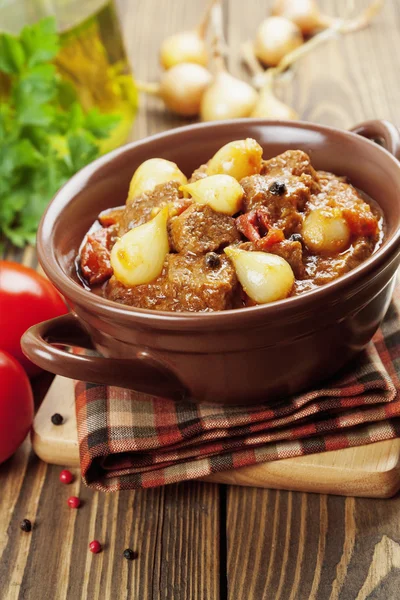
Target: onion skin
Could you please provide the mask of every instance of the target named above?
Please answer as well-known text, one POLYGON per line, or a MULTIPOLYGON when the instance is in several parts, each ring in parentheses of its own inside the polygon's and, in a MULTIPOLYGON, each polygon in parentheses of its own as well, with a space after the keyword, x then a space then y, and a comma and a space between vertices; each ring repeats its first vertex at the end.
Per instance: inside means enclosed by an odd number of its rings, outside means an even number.
POLYGON ((217 73, 214 81, 205 92, 202 99, 200 114, 203 121, 221 120, 248 117, 251 113, 257 101, 257 93, 255 89, 244 81, 234 77, 224 70, 217 73))
POLYGON ((198 179, 197 181, 180 186, 180 190, 189 193, 195 202, 202 205, 207 204, 216 212, 232 216, 241 210, 242 206, 242 201, 244 192, 240 184, 234 177, 224 174, 217 174, 198 179))
POLYGON ((151 220, 125 233, 115 244, 111 252, 111 265, 116 279, 126 286, 133 286, 148 283, 157 278, 162 272, 165 258, 169 251, 168 234, 167 230, 168 208, 165 207, 151 220))
POLYGON ((236 140, 229 142, 220 148, 209 161, 207 167, 207 175, 210 176, 220 174, 230 175, 238 181, 245 177, 260 173, 262 162, 263 149, 254 138, 246 138, 248 139, 236 140))
POLYGON ((309 35, 317 29, 326 28, 332 24, 333 19, 321 15, 320 11, 315 0, 275 0, 272 10, 272 15, 285 17, 290 20, 298 26, 304 35, 309 35))
POLYGON ((300 115, 292 108, 276 98, 272 91, 261 91, 256 105, 250 116, 256 118, 263 118, 277 120, 298 120, 300 115))
POLYGON ((300 28, 291 21, 283 17, 274 16, 266 19, 261 23, 258 29, 254 44, 254 50, 257 57, 264 65, 273 66, 277 66, 284 56, 288 54, 303 44, 304 40, 300 28))
POLYGON ((162 67, 167 70, 178 64, 188 62, 206 66, 208 62, 208 54, 206 45, 204 40, 197 30, 192 30, 175 34, 165 39, 162 44, 160 50, 160 62, 162 67))
POLYGON ((258 304, 264 304, 283 299, 289 296, 294 285, 295 279, 292 269, 286 260, 279 256, 265 252, 261 252, 257 251, 253 252, 243 250, 233 246, 229 246, 223 250, 232 262, 234 266, 239 281, 247 295, 258 304))
POLYGON ((212 82, 212 76, 206 68, 198 64, 192 63, 181 63, 172 67, 162 75, 160 82, 159 94, 169 110, 181 116, 190 117, 198 115, 200 111, 201 101, 205 91, 212 82))
POLYGON ((303 238, 306 245, 310 250, 317 254, 329 254, 343 251, 350 246, 351 231, 346 221, 343 217, 341 211, 336 211, 329 207, 312 210, 306 217, 303 224, 302 231, 303 238))

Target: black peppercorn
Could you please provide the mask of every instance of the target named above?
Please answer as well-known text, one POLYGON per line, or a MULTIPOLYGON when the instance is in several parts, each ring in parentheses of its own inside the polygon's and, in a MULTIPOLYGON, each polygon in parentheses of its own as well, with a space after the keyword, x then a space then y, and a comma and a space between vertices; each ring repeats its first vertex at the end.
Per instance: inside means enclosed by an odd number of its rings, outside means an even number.
POLYGON ((276 181, 269 186, 269 192, 273 194, 274 195, 283 195, 286 191, 286 186, 284 182, 276 181))
POLYGON ((27 532, 31 532, 32 528, 32 524, 30 520, 26 519, 23 519, 20 524, 20 527, 22 531, 27 532))
POLYGON ((302 240, 302 235, 298 233, 294 233, 290 236, 289 241, 299 242, 302 243, 303 239, 302 240))
POLYGON ((132 550, 132 549, 129 548, 124 550, 123 555, 127 560, 134 560, 136 557, 137 559, 137 553, 132 550))
POLYGON ((217 253, 213 252, 210 252, 206 254, 205 259, 206 266, 212 269, 214 269, 220 267, 221 263, 221 261, 220 257, 217 253))
POLYGON ((51 418, 51 422, 55 425, 61 425, 63 422, 63 416, 58 413, 54 413, 51 418))

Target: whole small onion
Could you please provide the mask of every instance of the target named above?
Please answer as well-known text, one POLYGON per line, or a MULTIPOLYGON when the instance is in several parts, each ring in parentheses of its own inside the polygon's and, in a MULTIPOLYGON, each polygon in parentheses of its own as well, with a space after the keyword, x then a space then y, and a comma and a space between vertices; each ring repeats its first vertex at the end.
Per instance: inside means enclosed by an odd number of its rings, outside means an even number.
POLYGON ((160 62, 164 69, 169 69, 176 65, 187 62, 196 63, 203 66, 207 65, 208 57, 207 47, 203 37, 198 30, 192 30, 175 34, 165 39, 160 48, 160 62))
POLYGON ((257 93, 253 87, 247 83, 233 76, 224 70, 220 70, 216 75, 213 83, 208 87, 203 96, 201 103, 201 119, 204 121, 230 119, 248 117, 253 109, 257 100, 257 93))
POLYGON ((200 111, 201 102, 205 91, 212 81, 212 76, 206 68, 198 64, 192 63, 181 63, 175 65, 161 75, 160 83, 148 83, 137 81, 137 87, 139 91, 158 96, 162 99, 168 109, 177 114, 184 117, 192 117, 198 115, 200 111))
POLYGON ((160 94, 165 104, 171 111, 183 116, 189 117, 198 115, 200 111, 201 100, 205 91, 212 81, 212 76, 206 68, 198 64, 190 63, 181 63, 171 68, 162 75, 160 82, 160 94))
POLYGON ((298 26, 304 35, 308 35, 315 30, 328 27, 332 24, 333 18, 322 15, 315 0, 275 0, 272 10, 272 14, 276 16, 280 16, 290 20, 298 26))
POLYGON ((283 57, 303 44, 304 40, 300 28, 290 20, 283 17, 274 16, 266 19, 259 25, 254 44, 254 50, 257 57, 264 65, 275 66, 279 64, 283 57))

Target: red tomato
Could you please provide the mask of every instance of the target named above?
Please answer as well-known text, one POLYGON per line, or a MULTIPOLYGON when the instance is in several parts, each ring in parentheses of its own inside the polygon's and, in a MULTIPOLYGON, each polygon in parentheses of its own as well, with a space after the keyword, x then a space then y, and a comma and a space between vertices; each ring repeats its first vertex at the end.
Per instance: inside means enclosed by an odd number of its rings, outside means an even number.
POLYGON ((24 370, 17 360, 5 352, 0 351, 0 464, 7 459, 17 450, 27 435, 32 425, 34 410, 33 396, 29 380, 24 370))
POLYGON ((4 350, 16 358, 26 370, 29 376, 40 372, 40 368, 33 364, 23 355, 20 345, 20 339, 23 333, 31 326, 38 323, 66 313, 68 310, 61 296, 50 282, 31 268, 9 261, 0 261, 0 350, 4 350))

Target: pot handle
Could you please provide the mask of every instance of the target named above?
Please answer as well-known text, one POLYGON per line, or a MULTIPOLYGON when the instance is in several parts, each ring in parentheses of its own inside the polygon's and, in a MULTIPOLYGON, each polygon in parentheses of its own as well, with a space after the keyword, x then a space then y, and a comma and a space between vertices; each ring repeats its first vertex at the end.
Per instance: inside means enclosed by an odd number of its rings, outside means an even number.
POLYGON ((63 349, 63 345, 78 346, 87 350, 94 350, 94 346, 89 336, 80 323, 76 315, 70 313, 35 325, 26 331, 21 338, 21 347, 26 356, 33 362, 48 371, 69 378, 93 383, 116 386, 130 389, 144 393, 177 400, 181 400, 186 397, 185 389, 176 376, 144 351, 137 356, 129 359, 117 358, 109 358, 87 354, 75 354, 63 349))
POLYGON ((393 124, 386 120, 370 120, 360 124, 350 130, 355 133, 374 141, 382 146, 398 159, 400 160, 400 130, 393 124))

